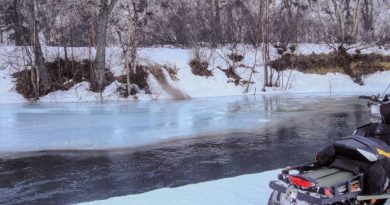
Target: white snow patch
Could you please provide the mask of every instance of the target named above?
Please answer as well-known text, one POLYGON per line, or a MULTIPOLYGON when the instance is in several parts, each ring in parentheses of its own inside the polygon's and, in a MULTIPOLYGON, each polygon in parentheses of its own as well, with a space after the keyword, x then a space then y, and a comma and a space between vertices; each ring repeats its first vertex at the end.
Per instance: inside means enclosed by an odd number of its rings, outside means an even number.
POLYGON ((245 175, 237 177, 224 179, 185 186, 177 188, 166 188, 141 194, 113 198, 106 200, 83 203, 83 205, 107 205, 111 204, 120 205, 127 205, 131 204, 138 205, 201 205, 216 205, 220 204, 227 205, 263 205, 267 204, 269 195, 271 194, 271 190, 268 185, 271 180, 276 180, 280 170, 275 170, 257 174, 245 175))
POLYGON ((0 104, 20 102, 25 102, 25 99, 20 95, 16 92, 15 87, 15 83, 12 81, 14 80, 11 76, 9 71, 7 70, 1 70, 0 68, 0 104))

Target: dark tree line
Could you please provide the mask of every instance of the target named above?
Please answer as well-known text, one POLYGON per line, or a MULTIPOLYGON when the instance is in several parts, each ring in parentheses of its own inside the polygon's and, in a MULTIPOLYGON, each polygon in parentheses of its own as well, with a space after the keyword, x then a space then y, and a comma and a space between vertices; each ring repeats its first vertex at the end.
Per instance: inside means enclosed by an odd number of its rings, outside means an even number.
MULTIPOLYGON (((236 43, 255 44, 257 31, 261 26, 259 21, 261 14, 258 6, 263 0, 218 0, 202 1, 180 0, 141 0, 150 7, 150 17, 140 31, 139 46, 160 45, 173 45, 190 47, 195 40, 214 46, 236 43)), ((285 0, 278 3, 273 0, 268 1, 270 8, 270 40, 274 43, 286 42, 301 43, 354 43, 358 42, 383 44, 388 43, 388 14, 384 14, 390 7, 390 3, 385 0, 376 1, 366 0, 285 0)), ((121 4, 129 3, 127 0, 101 0, 89 0, 85 1, 75 0, 61 0, 57 1, 35 0, 43 10, 37 12, 39 23, 47 45, 54 46, 62 45, 64 42, 60 35, 64 35, 69 46, 95 46, 103 40, 98 40, 104 32, 101 27, 106 27, 108 43, 112 45, 119 45, 118 39, 113 29, 114 25, 111 16, 107 15, 111 9, 118 10, 121 4)), ((21 45, 25 36, 30 34, 29 27, 24 24, 25 16, 21 15, 20 4, 23 0, 5 0, 0 2, 1 28, 3 35, 3 41, 7 41, 12 44, 21 45)))

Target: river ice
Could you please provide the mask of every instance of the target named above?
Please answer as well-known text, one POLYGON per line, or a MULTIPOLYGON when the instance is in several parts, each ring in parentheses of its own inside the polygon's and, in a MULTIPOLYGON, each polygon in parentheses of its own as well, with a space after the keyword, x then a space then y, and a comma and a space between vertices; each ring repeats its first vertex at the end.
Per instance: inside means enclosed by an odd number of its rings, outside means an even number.
POLYGON ((169 100, 133 103, 112 103, 108 104, 88 103, 71 103, 30 105, 24 104, 0 105, 0 152, 10 152, 73 149, 102 149, 125 148, 154 143, 173 138, 192 137, 200 134, 226 132, 236 130, 245 130, 259 128, 269 122, 275 121, 298 114, 302 114, 306 111, 325 109, 335 109, 335 106, 328 107, 332 104, 337 106, 338 99, 324 95, 316 95, 312 96, 307 95, 282 95, 234 97, 204 98, 182 101, 173 101, 169 100))

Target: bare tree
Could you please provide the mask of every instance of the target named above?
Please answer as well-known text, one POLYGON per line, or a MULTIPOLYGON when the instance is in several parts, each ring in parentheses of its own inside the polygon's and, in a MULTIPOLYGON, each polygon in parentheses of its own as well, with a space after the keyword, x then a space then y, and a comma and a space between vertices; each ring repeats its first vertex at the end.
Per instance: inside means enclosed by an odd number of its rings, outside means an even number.
POLYGON ((361 7, 362 1, 360 0, 356 0, 352 9, 351 5, 351 1, 349 0, 342 0, 340 1, 332 0, 333 5, 339 28, 339 34, 340 42, 343 44, 348 44, 352 43, 356 40, 358 32, 358 30, 361 18, 361 7))
POLYGON ((45 59, 43 54, 40 40, 39 35, 40 31, 38 26, 37 15, 37 4, 36 0, 23 0, 23 13, 25 14, 28 27, 32 34, 30 39, 28 43, 32 46, 33 62, 32 69, 33 67, 32 77, 35 93, 36 99, 42 94, 50 90, 51 86, 51 77, 45 64, 45 59))
POLYGON ((261 0, 260 5, 261 21, 261 25, 262 45, 262 55, 264 70, 264 79, 262 91, 265 92, 266 90, 266 86, 270 85, 268 73, 269 52, 269 0, 261 0))
POLYGON ((130 95, 132 89, 139 89, 136 84, 131 83, 131 75, 137 73, 137 51, 139 44, 139 35, 141 27, 147 22, 147 15, 152 15, 148 11, 148 3, 144 0, 139 1, 133 0, 128 0, 121 5, 121 9, 122 7, 126 16, 126 17, 117 16, 116 21, 116 28, 121 46, 123 51, 124 57, 126 78, 127 84, 127 94, 130 95), (123 18, 125 20, 123 23, 123 18))
POLYGON ((95 71, 95 83, 92 83, 91 87, 97 86, 97 91, 102 92, 104 88, 104 85, 106 82, 105 76, 106 56, 107 34, 107 29, 110 15, 114 7, 118 0, 100 0, 98 7, 99 8, 96 25, 96 46, 95 71))

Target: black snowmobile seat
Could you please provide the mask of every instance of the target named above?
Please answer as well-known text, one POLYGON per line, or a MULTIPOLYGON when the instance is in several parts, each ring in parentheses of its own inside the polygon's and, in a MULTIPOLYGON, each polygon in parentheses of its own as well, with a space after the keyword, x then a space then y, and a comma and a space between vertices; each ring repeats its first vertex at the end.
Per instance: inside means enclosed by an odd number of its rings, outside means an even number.
POLYGON ((341 139, 334 143, 335 150, 338 156, 343 156, 349 159, 354 160, 372 163, 385 156, 378 155, 378 149, 382 150, 389 153, 390 148, 382 141, 376 138, 371 137, 355 136, 346 137, 341 139))
POLYGON ((357 175, 363 171, 364 171, 368 170, 369 166, 369 164, 359 161, 349 159, 342 156, 338 156, 333 162, 330 166, 331 168, 335 168, 353 173, 355 175, 357 175))

